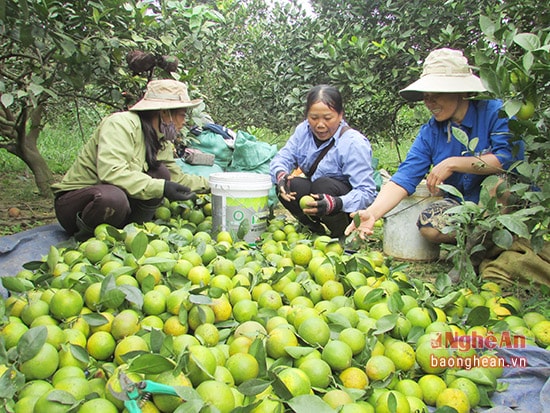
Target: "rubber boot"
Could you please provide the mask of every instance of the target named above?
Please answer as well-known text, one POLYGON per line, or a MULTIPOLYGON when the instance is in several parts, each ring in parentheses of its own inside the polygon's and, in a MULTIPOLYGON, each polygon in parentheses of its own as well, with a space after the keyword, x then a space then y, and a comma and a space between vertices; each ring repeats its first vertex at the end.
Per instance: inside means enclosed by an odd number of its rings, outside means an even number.
POLYGON ((140 201, 132 200, 131 203, 131 213, 127 220, 130 222, 134 222, 138 224, 142 224, 145 222, 151 221, 154 219, 154 215, 158 207, 162 205, 162 199, 153 199, 145 201, 139 200, 140 201))
POLYGON ((330 236, 334 238, 338 238, 342 242, 345 238, 344 234, 346 227, 350 224, 350 219, 346 213, 340 212, 333 215, 324 216, 321 221, 326 225, 330 232, 330 236))
POLYGON ((310 216, 303 213, 299 213, 294 215, 297 220, 303 225, 308 228, 311 232, 320 235, 326 235, 326 230, 319 219, 319 218, 310 216))
POLYGON ((94 236, 94 229, 89 226, 82 221, 81 213, 79 212, 76 216, 76 225, 78 229, 79 230, 73 234, 74 238, 78 241, 84 241, 94 236))

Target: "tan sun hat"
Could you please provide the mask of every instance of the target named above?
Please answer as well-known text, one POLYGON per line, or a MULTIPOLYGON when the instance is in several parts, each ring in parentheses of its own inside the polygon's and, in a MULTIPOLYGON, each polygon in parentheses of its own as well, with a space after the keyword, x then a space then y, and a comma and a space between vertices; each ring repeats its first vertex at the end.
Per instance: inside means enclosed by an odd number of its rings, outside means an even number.
POLYGON ((425 60, 421 78, 399 92, 402 97, 409 101, 418 101, 423 99, 423 92, 436 93, 465 93, 484 92, 486 89, 479 78, 473 74, 466 58, 461 51, 447 48, 443 48, 432 51, 425 60))
POLYGON ((183 108, 190 108, 198 106, 202 101, 202 99, 190 100, 187 86, 185 83, 170 79, 162 79, 160 80, 153 80, 148 83, 146 92, 142 99, 132 106, 129 110, 134 111, 163 110, 183 108))

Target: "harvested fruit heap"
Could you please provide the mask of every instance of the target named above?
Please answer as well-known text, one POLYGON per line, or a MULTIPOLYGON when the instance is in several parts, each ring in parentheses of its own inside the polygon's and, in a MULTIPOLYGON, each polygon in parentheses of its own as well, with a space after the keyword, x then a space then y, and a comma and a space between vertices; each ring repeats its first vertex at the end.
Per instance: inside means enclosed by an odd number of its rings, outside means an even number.
POLYGON ((497 284, 486 282, 478 290, 456 288, 444 274, 431 284, 406 273, 404 266, 388 267, 389 260, 377 251, 361 250, 352 254, 345 253, 339 243, 326 236, 311 237, 283 219, 273 219, 259 242, 254 246, 238 240, 240 235, 224 231, 211 235, 211 205, 207 196, 195 202, 167 203, 159 208, 155 222, 118 229, 103 225, 96 228, 94 238, 71 247, 52 247, 43 261, 27 263, 19 274, 2 280, 11 295, 1 302, 0 363, 1 401, 5 410, 19 412, 124 412, 124 405, 110 390, 120 391, 119 372, 123 370, 132 381, 148 380, 174 386, 181 397, 155 394, 141 402, 142 412, 222 411, 281 412, 339 411, 344 412, 427 412, 427 406, 452 406, 460 413, 489 404, 503 370, 500 358, 491 351, 503 346, 550 345, 550 322, 541 313, 523 310, 521 301, 511 296, 504 297, 497 284))

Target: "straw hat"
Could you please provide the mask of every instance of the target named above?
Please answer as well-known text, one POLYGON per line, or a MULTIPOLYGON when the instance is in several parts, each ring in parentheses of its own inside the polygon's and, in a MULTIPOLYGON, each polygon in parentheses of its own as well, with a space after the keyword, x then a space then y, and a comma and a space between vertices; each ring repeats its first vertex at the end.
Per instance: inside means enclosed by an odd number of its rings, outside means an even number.
POLYGON ((128 110, 133 111, 164 110, 183 108, 190 108, 198 106, 202 101, 202 99, 190 100, 187 87, 185 83, 170 79, 162 79, 160 80, 153 80, 148 83, 146 92, 142 99, 128 110))
POLYGON ((486 89, 479 78, 473 74, 466 58, 461 51, 445 48, 432 51, 425 60, 422 74, 419 80, 418 80, 399 92, 402 97, 409 101, 418 101, 423 99, 423 92, 438 93, 461 93, 484 92, 486 89))

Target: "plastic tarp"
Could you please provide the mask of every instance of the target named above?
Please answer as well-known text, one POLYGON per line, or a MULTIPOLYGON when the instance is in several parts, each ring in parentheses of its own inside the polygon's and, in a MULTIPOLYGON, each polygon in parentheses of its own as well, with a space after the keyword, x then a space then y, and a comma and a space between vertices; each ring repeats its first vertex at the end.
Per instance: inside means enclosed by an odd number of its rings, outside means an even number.
MULTIPOLYGON (((38 261, 48 254, 51 246, 68 240, 70 237, 59 224, 50 224, 0 238, 0 277, 10 276, 14 276, 23 269, 24 264, 31 261, 38 261)), ((0 284, 0 294, 5 297, 7 296, 7 291, 0 284)))
POLYGON ((506 364, 510 366, 516 365, 518 367, 506 367, 500 381, 508 385, 505 391, 493 393, 491 400, 495 406, 482 412, 487 413, 550 413, 550 351, 534 346, 527 346, 523 348, 501 348, 497 349, 497 355, 505 360, 506 364), (526 360, 527 366, 518 366, 518 360, 526 360))
POLYGON ((191 165, 186 162, 180 158, 174 160, 184 173, 189 174, 202 176, 208 178, 211 174, 216 173, 225 172, 218 164, 210 165, 191 165))

